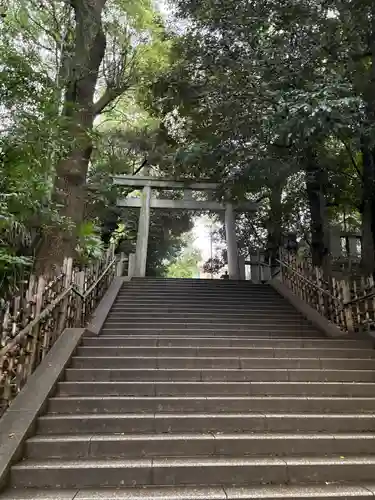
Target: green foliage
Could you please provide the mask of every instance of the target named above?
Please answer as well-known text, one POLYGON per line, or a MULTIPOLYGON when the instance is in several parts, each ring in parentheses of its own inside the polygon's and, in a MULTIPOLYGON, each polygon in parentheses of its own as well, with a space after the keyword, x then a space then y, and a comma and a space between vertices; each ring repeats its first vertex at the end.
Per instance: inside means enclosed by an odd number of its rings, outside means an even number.
MULTIPOLYGON (((10 0, 1 21, 0 46, 0 152, 0 240, 1 247, 0 268, 1 276, 9 275, 12 281, 21 268, 32 263, 41 243, 41 236, 45 228, 58 227, 59 232, 72 231, 72 222, 61 214, 61 201, 57 203, 53 190, 56 166, 71 150, 73 145, 68 116, 64 112, 64 101, 69 83, 73 62, 76 21, 71 4, 58 0, 52 0, 41 5, 34 0, 10 0)), ((141 94, 145 82, 150 81, 169 64, 170 42, 159 14, 149 0, 130 2, 112 0, 107 3, 103 18, 107 48, 97 84, 97 96, 103 96, 106 91, 114 92, 112 102, 98 118, 95 129, 91 134, 95 151, 87 179, 89 186, 84 219, 77 227, 77 259, 82 262, 97 258, 109 242, 127 245, 129 251, 133 249, 136 235, 137 221, 136 214, 125 215, 114 207, 119 192, 112 187, 111 176, 117 173, 130 173, 139 167, 145 159, 152 166, 159 168, 168 163, 168 145, 158 128, 158 120, 152 119, 136 101, 136 95, 141 94)))
POLYGON ((189 246, 183 249, 178 253, 174 259, 168 266, 166 276, 170 278, 196 278, 199 273, 199 265, 202 260, 201 252, 197 249, 189 246))
POLYGON ((274 193, 282 183, 281 198, 278 203, 279 221, 285 234, 292 231, 308 242, 311 238, 311 200, 307 195, 306 184, 316 182, 305 174, 312 157, 318 158, 318 171, 323 170, 326 180, 323 196, 330 222, 358 221, 366 185, 360 152, 365 141, 372 146, 375 142, 373 84, 374 46, 368 46, 374 36, 372 20, 375 16, 374 4, 370 0, 349 2, 306 2, 302 0, 260 2, 240 0, 234 4, 228 0, 220 2, 185 0, 175 0, 182 20, 187 21, 183 35, 176 37, 173 48, 173 65, 156 81, 151 82, 144 101, 155 116, 162 116, 172 136, 179 140, 181 145, 176 157, 175 174, 218 179, 234 199, 252 199, 262 201, 255 225, 248 222, 242 228, 242 243, 265 245, 264 230, 275 231, 270 222, 274 217, 274 193))
POLYGON ((211 259, 211 258, 206 261, 203 266, 203 269, 205 273, 210 273, 214 275, 218 274, 222 271, 226 264, 224 258, 215 257, 211 259))
POLYGON ((78 242, 76 250, 79 257, 81 261, 86 261, 95 260, 99 259, 102 255, 104 251, 104 246, 100 236, 100 232, 98 226, 97 228, 93 222, 84 222, 78 229, 78 242))
POLYGON ((31 259, 16 253, 19 246, 27 246, 30 242, 30 234, 22 223, 19 222, 8 210, 7 202, 9 197, 2 195, 0 198, 0 289, 3 297, 7 297, 16 292, 19 281, 23 278, 24 272, 31 266, 31 259))
MULTIPOLYGON (((306 185, 313 180, 306 173, 313 157, 326 180, 324 199, 329 220, 358 230, 368 197, 364 191, 374 185, 365 158, 375 159, 375 101, 373 94, 374 37, 372 20, 375 16, 373 2, 369 0, 310 2, 303 0, 238 1, 176 0, 175 4, 184 27, 178 35, 167 30, 151 0, 109 0, 102 17, 107 43, 96 84, 95 97, 108 98, 106 106, 98 112, 94 129, 87 132, 93 151, 87 176, 81 186, 86 208, 79 222, 76 248, 82 260, 95 258, 110 241, 116 241, 121 249, 134 250, 137 222, 136 211, 116 209, 116 198, 130 194, 128 190, 116 188, 111 184, 111 175, 137 172, 144 165, 156 174, 214 179, 221 184, 217 197, 229 196, 234 200, 248 199, 259 202, 259 210, 254 217, 241 217, 238 223, 238 235, 242 248, 268 246, 271 232, 294 232, 307 241, 311 240, 311 200, 307 195, 306 185)), ((35 0, 9 0, 1 18, 0 47, 0 216, 1 269, 7 276, 29 263, 38 251, 43 230, 53 226, 62 232, 73 225, 63 212, 66 201, 55 193, 56 168, 81 142, 80 128, 72 118, 73 105, 68 98, 72 74, 83 69, 75 66, 76 20, 71 2, 52 0, 41 4, 35 0)), ((168 265, 181 253, 181 235, 192 226, 191 215, 159 212, 152 217, 148 273, 166 274, 168 265)))
POLYGON ((115 230, 112 234, 110 239, 110 243, 116 245, 116 246, 123 240, 127 238, 129 238, 129 232, 126 227, 127 226, 123 223, 119 223, 116 229, 115 230))
POLYGON ((152 276, 167 276, 168 263, 172 261, 184 247, 185 243, 181 236, 185 233, 191 230, 193 225, 191 215, 185 212, 177 212, 172 214, 168 211, 161 210, 157 210, 152 215, 150 228, 147 265, 147 275, 152 276))

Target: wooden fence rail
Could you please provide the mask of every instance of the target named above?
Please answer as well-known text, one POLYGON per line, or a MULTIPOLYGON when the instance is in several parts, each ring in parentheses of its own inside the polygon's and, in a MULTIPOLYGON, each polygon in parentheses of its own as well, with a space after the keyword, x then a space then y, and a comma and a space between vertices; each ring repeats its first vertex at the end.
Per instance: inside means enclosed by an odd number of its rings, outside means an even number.
POLYGON ((281 251, 279 262, 282 282, 287 286, 300 298, 341 329, 348 332, 369 331, 375 330, 375 285, 373 277, 362 278, 358 281, 348 279, 338 280, 332 277, 327 278, 319 267, 314 267, 308 258, 301 258, 296 255, 281 251))
POLYGON ((119 259, 115 257, 113 248, 109 248, 101 259, 81 269, 74 269, 72 259, 65 259, 60 274, 51 281, 47 282, 41 277, 37 279, 32 275, 26 292, 3 305, 0 310, 0 415, 9 405, 22 388, 31 374, 44 358, 56 340, 65 328, 74 327, 84 327, 122 264, 123 256, 119 259))

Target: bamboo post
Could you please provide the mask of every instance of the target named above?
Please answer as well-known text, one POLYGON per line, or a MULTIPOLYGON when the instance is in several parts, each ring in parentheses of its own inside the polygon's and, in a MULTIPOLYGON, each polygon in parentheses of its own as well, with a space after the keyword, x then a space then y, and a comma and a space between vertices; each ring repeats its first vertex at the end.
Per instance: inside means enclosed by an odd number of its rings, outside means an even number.
MULTIPOLYGON (((371 299, 368 300, 371 301, 371 317, 370 319, 373 326, 375 325, 375 296, 371 299)), ((375 285, 373 277, 371 277, 371 292, 374 293, 375 289, 375 285)))
POLYGON ((284 277, 283 260, 283 256, 281 248, 279 248, 279 263, 280 267, 279 278, 282 283, 284 282, 284 277))
POLYGON ((336 281, 337 293, 338 302, 338 306, 336 310, 337 318, 337 322, 339 326, 343 331, 347 330, 345 317, 344 302, 343 287, 342 289, 343 283, 342 281, 336 281))
MULTIPOLYGON (((60 306, 59 318, 57 327, 56 336, 57 338, 65 328, 66 318, 68 317, 69 297, 67 296, 62 302, 60 306)), ((64 279, 63 286, 65 290, 72 284, 73 270, 73 258, 66 258, 63 265, 64 279)))
POLYGON ((124 266, 125 254, 122 252, 121 252, 119 260, 117 262, 116 271, 116 275, 117 277, 121 277, 123 276, 124 266))
MULTIPOLYGON (((0 318, 0 347, 5 348, 0 359, 1 386, 0 405, 0 412, 7 407, 22 388, 24 384, 49 350, 60 333, 68 326, 75 326, 77 321, 81 325, 81 321, 91 313, 112 279, 117 269, 115 264, 108 267, 113 261, 113 247, 100 260, 86 267, 86 271, 73 272, 73 259, 64 259, 63 272, 52 281, 47 283, 43 278, 36 279, 31 275, 27 290, 22 289, 22 293, 8 301, 2 307, 0 318), (83 304, 81 297, 71 291, 73 280, 81 295, 92 286, 101 278, 88 297, 87 304, 83 304), (5 349, 10 344, 11 348, 5 349)), ((122 265, 124 258, 122 254, 121 259, 122 265)))
POLYGON ((340 319, 339 307, 338 306, 340 302, 340 288, 339 284, 336 279, 332 277, 332 295, 336 300, 331 299, 332 304, 331 305, 331 321, 338 325, 338 326, 342 327, 340 319))
POLYGON ((322 316, 326 316, 325 306, 325 302, 322 291, 323 287, 322 271, 319 267, 315 267, 315 273, 317 289, 317 294, 316 307, 318 311, 322 316))
MULTIPOLYGON (((40 340, 40 325, 39 323, 32 329, 31 334, 32 338, 30 359, 28 368, 27 373, 29 375, 33 372, 35 364, 37 364, 38 357, 40 354, 39 350, 40 348, 39 342, 40 340)), ((40 276, 37 283, 35 298, 34 315, 33 313, 34 318, 38 316, 42 310, 43 298, 46 282, 44 278, 40 276)), ((35 281, 31 280, 31 290, 29 290, 32 294, 32 288, 34 288, 35 281)))
POLYGON ((348 332, 354 332, 353 310, 351 305, 349 303, 346 307, 345 304, 349 302, 350 302, 351 298, 350 285, 348 281, 342 280, 341 283, 342 295, 343 301, 344 313, 346 328, 348 332))
MULTIPOLYGON (((83 327, 83 313, 85 308, 84 299, 80 297, 76 296, 73 299, 74 303, 76 304, 74 314, 74 326, 83 327)), ((80 271, 75 274, 74 282, 80 294, 84 295, 85 275, 85 271, 80 271)))
MULTIPOLYGON (((370 307, 370 301, 367 297, 364 300, 364 319, 362 323, 363 323, 365 328, 369 330, 371 322, 370 307)), ((368 276, 367 281, 363 278, 362 283, 363 283, 362 288, 363 294, 366 295, 373 287, 373 278, 368 276)))
MULTIPOLYGON (((20 350, 18 354, 18 359, 14 359, 12 360, 14 368, 15 378, 14 382, 16 387, 21 386, 24 379, 24 360, 27 349, 25 349, 25 342, 20 346, 20 350), (23 362, 20 362, 21 358, 23 362)), ((12 338, 16 336, 19 330, 18 325, 18 315, 20 311, 21 305, 21 296, 16 296, 13 301, 13 311, 12 338)))
POLYGON ((366 308, 365 299, 363 299, 363 297, 366 293, 366 286, 364 277, 361 277, 359 287, 357 287, 357 296, 360 300, 357 303, 358 323, 359 329, 360 331, 364 331, 364 324, 366 320, 366 308))

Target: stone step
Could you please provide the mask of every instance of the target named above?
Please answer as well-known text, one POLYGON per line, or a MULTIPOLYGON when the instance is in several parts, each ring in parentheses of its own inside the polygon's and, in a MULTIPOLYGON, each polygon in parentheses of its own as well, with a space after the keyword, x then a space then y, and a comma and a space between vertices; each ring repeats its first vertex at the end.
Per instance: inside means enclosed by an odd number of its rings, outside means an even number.
POLYGON ((15 489, 0 495, 0 500, 253 500, 257 499, 266 500, 346 500, 350 499, 373 500, 375 493, 375 484, 363 483, 363 485, 333 484, 321 484, 298 486, 290 485, 274 486, 266 485, 250 487, 215 487, 207 488, 193 487, 133 488, 101 488, 77 490, 31 489, 19 490, 15 489))
POLYGON ((121 288, 121 291, 125 291, 131 289, 137 289, 144 290, 157 289, 172 290, 176 289, 187 290, 222 290, 227 293, 228 290, 243 290, 255 294, 259 292, 259 291, 277 293, 270 283, 258 284, 252 283, 248 280, 235 281, 227 280, 194 280, 190 282, 187 278, 180 281, 168 278, 164 281, 149 281, 145 282, 135 281, 134 278, 130 281, 124 282, 121 288))
POLYGON ((261 299, 274 300, 283 300, 283 297, 273 290, 268 289, 264 290, 258 289, 255 295, 254 291, 249 291, 245 289, 239 290, 235 288, 228 290, 202 289, 184 289, 175 287, 174 289, 166 289, 158 288, 141 290, 133 288, 123 289, 118 294, 117 298, 131 298, 136 297, 141 299, 146 298, 165 298, 167 301, 170 298, 179 298, 183 299, 187 298, 191 298, 192 294, 196 297, 202 298, 209 301, 218 299, 220 301, 228 299, 233 300, 238 300, 243 303, 247 300, 257 300, 261 299))
POLYGON ((236 294, 244 296, 256 296, 262 294, 280 297, 280 294, 270 286, 261 286, 254 288, 247 286, 204 286, 172 286, 168 284, 167 286, 153 286, 150 284, 146 287, 138 286, 134 283, 130 284, 131 285, 121 287, 119 294, 134 293, 139 292, 143 294, 154 293, 161 293, 170 294, 174 292, 184 294, 194 293, 207 294, 219 294, 224 297, 230 294, 236 294))
POLYGON ((178 328, 174 328, 170 325, 162 327, 159 325, 151 325, 146 327, 138 325, 130 328, 126 322, 121 328, 116 328, 104 327, 101 331, 101 335, 130 335, 139 334, 146 335, 175 334, 180 335, 183 333, 188 336, 201 334, 204 335, 217 335, 218 333, 226 335, 241 335, 242 331, 244 336, 258 336, 263 335, 280 337, 280 335, 284 334, 289 337, 294 336, 300 337, 313 335, 317 331, 312 327, 308 326, 298 327, 266 327, 254 329, 249 325, 240 330, 234 326, 229 325, 225 327, 211 324, 207 324, 197 329, 197 325, 185 325, 184 329, 178 328))
POLYGON ((38 461, 26 460, 12 467, 11 472, 11 482, 16 487, 53 488, 74 488, 78 484, 83 488, 124 487, 153 485, 157 486, 190 485, 212 486, 217 485, 246 485, 299 483, 346 482, 371 482, 375 474, 375 456, 362 456, 348 458, 332 457, 318 457, 250 458, 161 458, 132 460, 128 459, 67 461, 61 460, 38 461))
POLYGON ((129 346, 160 347, 188 347, 192 346, 199 347, 244 347, 248 348, 263 347, 281 347, 285 348, 290 347, 294 348, 301 347, 313 348, 317 347, 326 348, 371 349, 371 342, 357 340, 319 338, 313 339, 296 338, 280 339, 275 339, 259 337, 250 338, 238 337, 206 337, 166 336, 161 335, 157 336, 108 336, 88 337, 84 338, 84 346, 110 346, 125 347, 129 346))
MULTIPOLYGON (((103 328, 100 333, 100 337, 115 336, 137 337, 152 336, 166 336, 171 338, 175 337, 179 337, 183 334, 187 338, 197 337, 213 338, 224 337, 258 338, 259 337, 275 339, 309 339, 314 338, 321 339, 322 335, 317 330, 311 329, 307 330, 303 329, 297 329, 285 331, 251 331, 251 329, 238 331, 234 330, 220 331, 211 328, 207 328, 198 330, 193 328, 181 330, 164 330, 159 328, 152 330, 148 329, 130 330, 122 329, 115 332, 110 329, 106 332, 103 328)), ((346 335, 342 338, 353 338, 346 335)))
POLYGON ((314 396, 310 397, 298 396, 186 396, 155 397, 151 396, 144 397, 136 396, 108 396, 70 395, 68 396, 57 396, 49 400, 48 411, 54 413, 129 413, 170 412, 183 414, 187 412, 208 412, 212 413, 219 412, 231 413, 242 412, 264 412, 285 413, 289 412, 304 413, 314 413, 318 412, 327 413, 368 413, 375 412, 375 395, 368 397, 332 397, 314 396))
MULTIPOLYGON (((245 286, 257 289, 256 288, 261 286, 268 287, 271 285, 267 284, 254 284, 249 281, 241 280, 227 280, 216 278, 212 279, 211 277, 207 278, 174 278, 164 277, 149 276, 145 277, 133 277, 130 284, 137 283, 148 286, 149 283, 167 283, 172 285, 175 283, 182 283, 188 286, 191 284, 211 284, 214 286, 218 286, 221 284, 226 285, 245 286)), ((129 285, 129 283, 124 283, 123 287, 129 285)))
POLYGON ((70 368, 113 368, 122 369, 127 368, 162 369, 226 369, 230 368, 235 369, 303 369, 307 370, 314 369, 349 370, 375 370, 375 359, 351 358, 320 358, 316 357, 304 358, 243 357, 219 357, 195 356, 191 357, 187 356, 182 357, 174 356, 110 356, 109 355, 88 357, 76 356, 72 358, 70 368))
POLYGON ((222 288, 247 289, 252 290, 255 292, 260 289, 266 290, 269 289, 273 290, 272 286, 268 283, 263 284, 253 283, 248 280, 229 280, 205 278, 171 278, 148 277, 144 278, 133 278, 129 281, 124 282, 121 289, 137 287, 142 287, 148 289, 154 286, 163 286, 168 288, 172 288, 176 286, 180 286, 186 289, 194 287, 211 287, 214 289, 222 288))
POLYGON ((126 434, 90 434, 51 436, 37 436, 29 439, 26 444, 26 457, 33 460, 60 459, 100 459, 158 457, 182 457, 205 456, 229 457, 256 456, 260 457, 275 456, 308 456, 345 455, 345 457, 371 454, 375 446, 375 433, 350 434, 302 433, 238 433, 233 434, 224 432, 207 434, 198 433, 180 434, 144 434, 140 435, 126 434))
POLYGON ((240 287, 236 286, 226 287, 212 287, 207 286, 199 287, 192 287, 172 286, 174 287, 156 286, 140 287, 133 284, 132 286, 122 287, 119 294, 134 294, 138 295, 157 294, 157 293, 169 295, 176 293, 183 295, 194 293, 202 295, 219 295, 222 297, 233 295, 243 297, 250 297, 262 295, 276 297, 280 297, 280 294, 275 290, 270 287, 258 287, 256 290, 248 287, 240 287))
POLYGON ((106 382, 75 381, 73 382, 59 382, 58 387, 58 394, 62 396, 93 395, 112 396, 175 396, 179 395, 190 396, 230 395, 249 396, 262 396, 269 395, 276 396, 297 395, 301 397, 316 396, 327 396, 370 397, 375 395, 375 383, 349 382, 244 382, 217 382, 213 381, 205 382, 184 382, 180 381, 154 382, 135 381, 127 382, 120 382, 116 381, 106 382))
POLYGON ((144 283, 138 283, 132 280, 132 282, 124 283, 120 290, 121 292, 125 292, 129 290, 140 290, 146 292, 150 290, 162 290, 167 291, 174 290, 189 291, 193 290, 202 291, 210 291, 226 293, 231 290, 237 292, 241 291, 254 294, 261 293, 270 293, 277 294, 277 291, 273 287, 268 284, 260 285, 250 284, 249 281, 244 281, 235 283, 227 281, 205 282, 202 281, 193 283, 183 282, 166 282, 162 283, 158 282, 149 282, 145 285, 144 283))
POLYGON ((80 413, 74 414, 48 414, 39 418, 37 429, 40 435, 76 435, 91 433, 117 434, 165 433, 183 433, 187 435, 191 433, 237 433, 240 437, 244 432, 291 433, 301 432, 306 433, 355 433, 375 432, 375 418, 372 414, 358 413, 310 413, 189 413, 147 413, 139 414, 121 413, 80 413))
POLYGON ((138 500, 190 500, 315 499, 373 498, 375 494, 375 446, 375 352, 372 341, 344 337, 337 339, 326 339, 269 286, 227 281, 137 279, 124 284, 99 337, 84 336, 47 406, 47 412, 36 420, 36 433, 26 441, 25 459, 12 467, 8 500, 138 500))
POLYGON ((208 313, 212 314, 221 312, 223 314, 238 315, 251 313, 256 314, 266 314, 270 313, 273 315, 298 314, 296 311, 291 305, 279 303, 275 304, 270 308, 255 306, 254 305, 250 308, 248 304, 237 304, 234 306, 223 303, 219 305, 212 305, 209 307, 201 302, 200 302, 193 306, 190 305, 185 302, 180 304, 158 303, 156 305, 150 304, 144 304, 140 301, 136 301, 129 306, 125 301, 119 301, 114 303, 110 313, 111 314, 119 312, 129 312, 136 313, 146 311, 151 313, 155 312, 164 313, 176 312, 177 313, 201 313, 205 314, 208 313))
POLYGON ((148 316, 158 318, 173 318, 173 317, 190 319, 193 318, 205 318, 209 315, 214 315, 220 318, 228 318, 232 319, 237 318, 244 318, 254 320, 266 317, 276 321, 280 319, 287 319, 289 318, 295 320, 306 321, 304 317, 297 312, 282 309, 279 311, 270 311, 266 312, 261 310, 244 310, 239 312, 235 309, 230 310, 212 309, 208 311, 204 310, 200 312, 193 309, 191 310, 182 310, 170 308, 165 305, 162 309, 155 310, 139 309, 135 311, 134 310, 122 311, 113 310, 108 314, 107 319, 122 319, 126 320, 132 318, 136 319, 148 316))
POLYGON ((293 311, 293 307, 285 303, 285 299, 280 296, 266 295, 259 294, 255 296, 250 296, 238 295, 231 293, 227 295, 219 294, 196 293, 191 291, 185 294, 181 294, 173 292, 169 295, 157 292, 153 294, 140 293, 138 294, 131 293, 127 294, 119 294, 114 303, 116 305, 126 303, 137 305, 142 305, 159 304, 165 307, 174 307, 178 305, 185 305, 194 306, 199 303, 204 304, 210 307, 217 308, 222 305, 226 305, 234 310, 239 306, 246 307, 250 310, 258 307, 263 308, 268 304, 271 311, 274 307, 280 307, 284 306, 283 309, 287 311, 293 311))
POLYGON ((375 372, 372 370, 332 370, 270 369, 266 370, 258 369, 154 369, 137 368, 129 369, 99 368, 81 368, 77 369, 72 368, 65 370, 65 380, 68 381, 261 381, 320 382, 375 382, 375 372))
POLYGON ((143 294, 159 292, 160 293, 170 294, 174 292, 184 294, 194 293, 209 294, 220 294, 221 296, 225 296, 229 294, 235 294, 249 296, 257 296, 260 294, 266 294, 274 296, 280 296, 276 290, 269 286, 261 286, 254 288, 247 286, 194 286, 155 286, 149 285, 145 287, 138 286, 133 283, 129 286, 123 286, 120 290, 120 294, 132 293, 136 293, 138 292, 143 294))
POLYGON ((170 330, 176 330, 190 328, 207 328, 219 330, 233 329, 240 330, 265 330, 276 331, 294 329, 292 330, 306 329, 314 328, 308 322, 289 320, 280 320, 275 327, 275 323, 266 318, 257 321, 251 321, 236 319, 221 320, 215 317, 208 317, 203 320, 199 319, 193 320, 178 318, 174 320, 164 316, 164 318, 144 319, 137 321, 129 318, 125 322, 117 320, 107 320, 103 330, 116 329, 141 329, 156 328, 170 330))
POLYGON ((208 290, 218 291, 222 290, 223 294, 228 293, 232 290, 236 291, 241 290, 248 293, 257 294, 258 292, 271 293, 279 293, 273 287, 270 282, 259 284, 252 283, 248 280, 237 281, 223 280, 220 281, 216 280, 213 281, 209 280, 204 283, 203 280, 198 280, 203 282, 187 283, 188 282, 173 283, 150 283, 146 285, 143 283, 137 283, 133 280, 130 282, 125 282, 120 291, 125 291, 130 289, 149 290, 155 289, 168 291, 169 290, 179 289, 183 291, 208 290))
POLYGON ((241 308, 249 310, 260 308, 264 310, 271 310, 278 306, 283 308, 285 311, 285 303, 282 298, 275 298, 259 297, 257 298, 253 297, 248 300, 239 302, 236 298, 223 297, 220 299, 211 298, 210 300, 197 297, 195 294, 190 294, 188 297, 182 297, 174 296, 166 298, 161 297, 158 295, 146 297, 137 297, 132 295, 128 297, 120 296, 115 301, 114 306, 125 306, 130 308, 134 305, 139 305, 157 306, 167 304, 173 306, 183 306, 191 308, 195 308, 199 305, 204 306, 208 308, 213 307, 219 307, 226 306, 233 309, 241 309, 241 308))
MULTIPOLYGON (((268 325, 268 328, 273 325, 276 320, 268 317, 267 315, 259 316, 257 318, 245 317, 229 317, 231 316, 219 317, 216 315, 206 314, 199 317, 185 317, 178 315, 165 314, 159 317, 151 314, 147 316, 141 315, 138 317, 125 316, 124 318, 108 317, 106 321, 106 326, 111 326, 118 327, 125 324, 132 326, 139 324, 144 325, 154 324, 161 325, 193 325, 214 324, 235 325, 240 328, 243 325, 252 326, 256 327, 263 324, 268 325)), ((308 322, 302 318, 281 318, 277 319, 277 325, 290 326, 303 326, 308 325, 308 322)), ((178 329, 178 326, 173 327, 178 329)))
POLYGON ((268 283, 260 284, 254 284, 244 280, 236 282, 235 281, 223 280, 220 281, 216 280, 213 281, 209 280, 205 282, 203 280, 199 280, 199 282, 195 282, 188 283, 187 281, 173 282, 153 282, 147 283, 135 282, 132 278, 131 282, 124 282, 121 291, 126 291, 130 289, 142 290, 146 291, 151 289, 162 290, 166 290, 164 291, 179 289, 183 291, 196 290, 209 290, 218 291, 222 290, 223 293, 228 293, 228 291, 232 290, 236 291, 241 290, 248 293, 268 292, 277 293, 275 289, 268 283))
POLYGON ((182 321, 180 317, 174 321, 170 320, 166 317, 160 319, 148 320, 137 321, 129 319, 124 322, 116 320, 107 320, 103 329, 106 330, 114 329, 125 330, 153 329, 173 330, 198 329, 203 333, 205 329, 214 329, 219 331, 226 330, 234 330, 238 331, 242 330, 251 331, 280 331, 291 330, 295 331, 302 330, 310 330, 315 329, 312 325, 307 322, 301 321, 279 321, 275 326, 275 322, 266 318, 257 322, 237 319, 229 319, 225 321, 215 317, 208 318, 204 321, 198 320, 187 320, 182 321))
POLYGON ((239 302, 242 304, 248 304, 261 302, 285 304, 285 299, 280 295, 274 292, 250 294, 235 293, 235 291, 223 292, 206 291, 200 292, 196 290, 191 290, 180 292, 178 290, 169 292, 163 292, 158 290, 154 292, 143 292, 135 293, 132 289, 127 292, 122 291, 117 295, 116 301, 121 299, 142 302, 150 300, 155 300, 161 302, 175 303, 177 301, 182 302, 186 301, 191 302, 197 301, 201 299, 205 302, 211 303, 220 302, 231 304, 235 304, 239 302))
POLYGON ((145 356, 156 357, 235 357, 270 358, 322 358, 375 359, 375 350, 371 350, 355 348, 339 348, 289 347, 285 348, 279 347, 257 347, 253 348, 239 347, 213 347, 157 346, 144 347, 134 346, 85 346, 77 348, 77 355, 81 357, 93 357, 97 356, 102 357, 113 357, 117 356, 126 357, 141 357, 145 356))

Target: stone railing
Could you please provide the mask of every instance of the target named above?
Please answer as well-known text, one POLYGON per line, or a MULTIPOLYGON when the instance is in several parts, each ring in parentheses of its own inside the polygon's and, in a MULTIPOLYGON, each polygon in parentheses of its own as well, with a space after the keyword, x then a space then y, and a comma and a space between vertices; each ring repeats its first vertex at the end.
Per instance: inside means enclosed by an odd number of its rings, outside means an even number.
POLYGON ((44 358, 56 340, 66 327, 85 327, 98 303, 101 299, 115 275, 122 275, 123 257, 115 258, 114 249, 110 248, 101 259, 81 269, 74 269, 72 259, 65 259, 61 273, 51 281, 47 282, 41 277, 37 279, 32 276, 27 290, 22 296, 15 297, 10 301, 3 305, 0 311, 0 415, 9 405, 22 388, 31 374, 44 358))
POLYGON ((280 267, 280 279, 294 294, 307 303, 330 321, 338 326, 341 330, 350 332, 359 331, 370 331, 375 330, 375 285, 373 277, 362 278, 358 281, 338 280, 332 277, 325 277, 321 268, 313 266, 307 257, 300 258, 294 254, 281 252, 279 261, 280 267))

